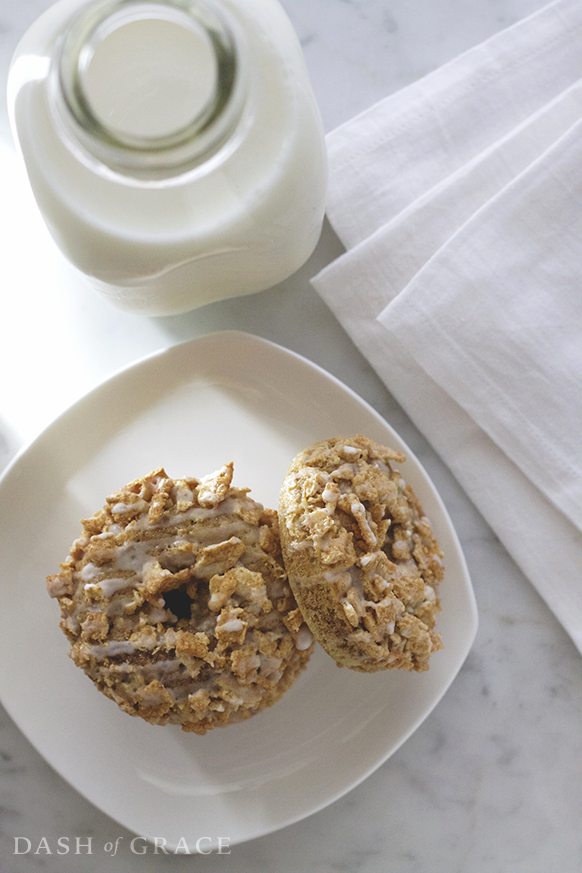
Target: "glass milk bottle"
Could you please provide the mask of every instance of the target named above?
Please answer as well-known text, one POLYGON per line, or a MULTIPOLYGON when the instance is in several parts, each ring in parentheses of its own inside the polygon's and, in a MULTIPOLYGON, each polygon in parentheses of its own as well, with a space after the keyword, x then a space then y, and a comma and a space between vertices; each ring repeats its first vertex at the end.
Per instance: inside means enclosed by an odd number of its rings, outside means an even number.
POLYGON ((323 218, 326 183, 326 161, 322 125, 296 34, 277 0, 60 0, 37 20, 22 39, 11 65, 8 93, 12 127, 23 156, 35 198, 49 230, 63 253, 111 303, 125 310, 146 315, 178 314, 215 300, 261 291, 288 277, 306 261, 317 243, 323 218))

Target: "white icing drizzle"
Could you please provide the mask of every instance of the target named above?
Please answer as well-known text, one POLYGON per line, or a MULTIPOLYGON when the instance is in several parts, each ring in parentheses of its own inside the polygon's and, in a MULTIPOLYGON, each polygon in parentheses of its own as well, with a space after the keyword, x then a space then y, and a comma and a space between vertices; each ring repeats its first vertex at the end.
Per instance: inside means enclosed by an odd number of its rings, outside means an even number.
POLYGON ((437 598, 436 593, 433 587, 429 585, 425 584, 424 589, 424 596, 426 600, 432 603, 435 603, 437 598))
POLYGON ((118 502, 111 507, 111 512, 114 514, 123 514, 128 512, 137 513, 148 509, 148 504, 143 499, 139 499, 132 504, 126 504, 122 502, 118 502))
POLYGON ((304 651, 308 649, 311 645, 313 641, 313 636, 307 625, 303 624, 300 628, 297 635, 296 642, 296 648, 300 651, 304 651))
POLYGON ((121 577, 111 577, 103 579, 96 583, 89 583, 85 584, 85 590, 95 590, 100 589, 105 597, 110 597, 113 593, 126 587, 129 585, 133 586, 135 580, 121 577))
POLYGON ((183 484, 175 486, 172 492, 172 495, 177 503, 187 503, 192 504, 194 500, 194 494, 192 490, 184 483, 183 484))
POLYGON ((93 563, 89 561, 82 569, 79 573, 80 578, 85 582, 89 582, 97 577, 102 571, 93 563))
POLYGON ((217 626, 217 630, 223 631, 227 633, 233 633, 241 631, 244 627, 243 623, 240 619, 232 618, 217 626))
POLYGON ((134 652, 136 647, 134 643, 130 641, 113 641, 100 645, 93 645, 86 648, 87 653, 97 659, 101 659, 109 657, 113 657, 120 654, 130 654, 134 652))

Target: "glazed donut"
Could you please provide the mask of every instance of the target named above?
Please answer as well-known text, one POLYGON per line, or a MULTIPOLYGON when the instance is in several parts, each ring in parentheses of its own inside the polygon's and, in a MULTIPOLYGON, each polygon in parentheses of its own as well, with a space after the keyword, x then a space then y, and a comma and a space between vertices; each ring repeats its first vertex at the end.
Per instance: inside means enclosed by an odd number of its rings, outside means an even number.
POLYGON ((157 725, 179 724, 183 730, 201 734, 213 728, 247 719, 278 701, 304 668, 313 650, 313 642, 289 587, 281 555, 276 511, 265 509, 248 496, 248 490, 232 487, 233 465, 229 464, 202 479, 171 479, 161 467, 109 496, 103 509, 81 522, 83 530, 57 574, 47 576, 48 593, 61 604, 61 627, 71 643, 70 656, 104 694, 116 702, 123 711, 157 725))
POLYGON ((339 664, 361 672, 372 672, 388 668, 421 671, 428 669, 431 654, 442 647, 440 636, 434 632, 435 617, 440 608, 437 590, 444 573, 441 550, 419 502, 392 462, 404 463, 405 456, 359 435, 354 438, 337 437, 313 444, 298 455, 291 464, 281 490, 279 510, 281 542, 290 584, 303 617, 317 641, 339 664))

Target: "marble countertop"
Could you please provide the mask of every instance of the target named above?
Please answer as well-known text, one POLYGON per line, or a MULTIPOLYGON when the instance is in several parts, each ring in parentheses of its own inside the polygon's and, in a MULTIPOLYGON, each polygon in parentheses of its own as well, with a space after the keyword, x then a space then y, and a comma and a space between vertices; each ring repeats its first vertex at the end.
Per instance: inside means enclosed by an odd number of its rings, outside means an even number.
MULTIPOLYGON (((0 0, 0 215, 3 330, 0 353, 0 464, 4 465, 17 448, 40 432, 58 413, 115 370, 152 351, 216 330, 234 328, 268 338, 301 354, 329 370, 363 397, 400 432, 432 476, 455 524, 469 566, 481 617, 476 641, 455 682, 426 721, 386 763, 343 798, 305 820, 265 837, 232 848, 230 854, 193 857, 130 853, 131 834, 78 795, 37 753, 0 707, 0 868, 7 873, 126 871, 194 870, 203 873, 228 869, 234 873, 436 873, 582 873, 582 664, 579 653, 427 442, 401 410, 311 287, 308 279, 341 252, 341 246, 328 227, 310 261, 286 283, 252 297, 218 303, 184 316, 150 319, 121 314, 81 285, 54 247, 36 213, 14 155, 3 96, 9 59, 19 37, 50 0, 0 0), (80 839, 80 854, 58 855, 58 838, 80 839), (14 836, 31 840, 31 852, 15 854, 14 836)), ((541 6, 540 0, 282 0, 301 39, 327 130, 541 6)))

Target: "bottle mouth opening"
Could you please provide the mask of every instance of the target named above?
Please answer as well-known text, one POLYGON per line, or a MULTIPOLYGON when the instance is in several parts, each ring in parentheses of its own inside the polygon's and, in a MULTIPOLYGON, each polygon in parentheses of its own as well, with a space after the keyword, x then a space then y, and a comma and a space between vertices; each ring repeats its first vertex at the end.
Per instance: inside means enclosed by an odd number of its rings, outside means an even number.
POLYGON ((241 114, 243 80, 239 45, 230 26, 208 0, 99 0, 86 6, 74 20, 63 38, 54 65, 54 84, 61 117, 76 141, 92 156, 114 170, 140 178, 162 178, 184 172, 207 160, 223 146, 232 134, 241 114))

